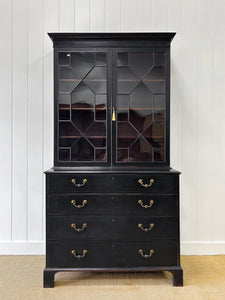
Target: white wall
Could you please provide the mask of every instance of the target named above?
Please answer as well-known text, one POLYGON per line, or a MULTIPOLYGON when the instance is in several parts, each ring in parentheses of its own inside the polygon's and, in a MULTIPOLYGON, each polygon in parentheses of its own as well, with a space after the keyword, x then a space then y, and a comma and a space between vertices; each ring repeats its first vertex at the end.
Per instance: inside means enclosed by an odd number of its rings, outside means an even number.
POLYGON ((225 40, 225 0, 82 0, 0 0, 0 37, 1 41, 0 52, 0 133, 1 140, 0 153, 0 198, 0 254, 35 254, 44 253, 44 223, 45 219, 44 182, 43 171, 53 166, 53 81, 52 44, 46 33, 73 31, 82 32, 95 31, 173 31, 178 32, 172 44, 171 117, 171 165, 181 171, 181 237, 183 254, 210 254, 225 253, 225 40))

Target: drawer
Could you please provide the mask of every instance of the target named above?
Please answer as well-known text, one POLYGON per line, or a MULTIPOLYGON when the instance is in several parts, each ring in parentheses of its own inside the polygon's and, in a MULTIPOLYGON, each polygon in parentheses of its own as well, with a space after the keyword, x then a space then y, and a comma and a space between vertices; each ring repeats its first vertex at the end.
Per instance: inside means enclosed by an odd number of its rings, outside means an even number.
POLYGON ((152 195, 150 196, 145 194, 115 195, 109 195, 71 194, 67 195, 59 194, 60 195, 50 194, 47 197, 47 213, 55 215, 74 215, 78 216, 85 215, 130 215, 136 216, 140 215, 153 216, 178 216, 178 195, 152 195))
POLYGON ((76 241, 83 240, 131 240, 148 240, 152 238, 178 238, 178 222, 176 218, 158 218, 142 216, 136 217, 130 217, 114 216, 110 217, 100 216, 86 216, 75 217, 70 216, 66 217, 48 217, 47 224, 47 240, 72 240, 76 241))
POLYGON ((100 242, 88 241, 64 243, 60 243, 56 242, 47 244, 47 267, 62 268, 62 267, 69 268, 125 268, 140 267, 163 266, 176 266, 178 263, 177 250, 178 252, 178 245, 176 240, 151 240, 147 242, 143 241, 139 242, 100 242), (76 257, 80 255, 80 258, 76 257), (143 256, 147 255, 146 258, 143 256))
POLYGON ((64 194, 69 193, 114 193, 118 192, 131 193, 174 194, 178 194, 179 188, 179 179, 178 174, 163 174, 151 173, 146 175, 138 174, 89 174, 47 174, 47 193, 60 193, 64 194))

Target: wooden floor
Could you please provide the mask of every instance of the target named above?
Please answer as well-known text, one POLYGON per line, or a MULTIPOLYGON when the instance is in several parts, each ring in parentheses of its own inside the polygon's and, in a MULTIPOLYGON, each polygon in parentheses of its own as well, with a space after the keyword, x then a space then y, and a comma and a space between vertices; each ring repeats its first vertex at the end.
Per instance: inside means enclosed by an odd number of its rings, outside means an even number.
POLYGON ((93 300, 109 300, 113 299, 118 300, 165 300, 169 299, 174 300, 181 300, 185 299, 198 300, 202 299, 207 300, 211 299, 220 300, 225 300, 225 256, 183 256, 181 261, 184 272, 184 287, 172 287, 172 276, 168 272, 154 273, 118 273, 114 274, 108 273, 60 273, 56 274, 55 289, 42 289, 42 271, 44 267, 45 260, 44 256, 0 256, 0 299, 3 300, 11 299, 16 300, 50 299, 93 300))

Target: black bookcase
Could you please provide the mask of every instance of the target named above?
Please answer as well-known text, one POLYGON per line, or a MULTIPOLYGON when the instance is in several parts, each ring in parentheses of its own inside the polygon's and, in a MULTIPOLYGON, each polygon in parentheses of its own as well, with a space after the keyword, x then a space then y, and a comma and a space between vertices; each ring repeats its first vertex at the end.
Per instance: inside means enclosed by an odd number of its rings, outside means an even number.
POLYGON ((167 270, 173 273, 174 285, 183 285, 182 270, 180 263, 179 216, 179 172, 170 168, 170 45, 175 33, 49 33, 54 49, 54 167, 46 172, 46 267, 44 271, 44 287, 54 287, 54 273, 61 271, 91 270, 98 271, 158 271, 167 270))

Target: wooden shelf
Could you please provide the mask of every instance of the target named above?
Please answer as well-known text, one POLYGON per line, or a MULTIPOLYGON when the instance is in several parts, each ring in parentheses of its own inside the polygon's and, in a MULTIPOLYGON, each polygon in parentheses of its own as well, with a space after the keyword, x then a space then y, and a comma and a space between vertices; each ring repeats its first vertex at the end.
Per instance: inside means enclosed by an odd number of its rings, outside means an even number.
MULTIPOLYGON (((75 108, 71 107, 72 110, 81 110, 94 111, 92 110, 99 111, 106 111, 106 108, 75 108)), ((59 110, 70 110, 70 107, 61 107, 63 108, 59 108, 59 110)))
POLYGON ((164 108, 138 108, 140 107, 136 108, 130 108, 132 107, 128 108, 119 108, 116 110, 121 111, 125 110, 123 111, 133 110, 140 110, 141 112, 141 110, 145 111, 149 111, 150 109, 150 111, 154 110, 154 111, 158 110, 161 111, 166 109, 164 108))
MULTIPOLYGON (((92 80, 84 79, 59 79, 59 81, 66 82, 79 82, 83 80, 85 81, 96 82, 105 82, 108 80, 104 79, 90 79, 92 80)), ((142 81, 145 82, 165 82, 165 79, 160 79, 138 80, 127 79, 125 80, 118 80, 118 82, 137 82, 137 83, 142 81)))
MULTIPOLYGON (((117 111, 126 111, 130 110, 137 111, 135 110, 146 111, 153 111, 151 110, 158 111, 165 111, 165 108, 118 108, 117 111)), ((89 108, 75 107, 71 107, 72 110, 85 110, 92 111, 90 110, 101 111, 106 111, 106 108, 89 108)), ((70 107, 59 107, 59 110, 70 110, 70 107)))
MULTIPOLYGON (((86 107, 80 106, 79 107, 79 104, 73 104, 70 106, 70 104, 67 105, 63 104, 59 104, 59 110, 70 110, 70 108, 73 110, 81 110, 94 111, 92 110, 101 111, 106 111, 106 108, 104 104, 102 105, 98 105, 94 107, 92 107, 88 106, 88 103, 86 107)), ((80 105, 84 105, 86 104, 81 104, 80 105)))
MULTIPOLYGON (((107 137, 105 136, 86 136, 87 138, 94 139, 104 139, 107 137)), ((79 138, 82 136, 60 136, 60 138, 69 139, 79 138)))
MULTIPOLYGON (((133 139, 131 138, 135 139, 138 137, 135 136, 117 136, 117 139, 133 139)), ((86 136, 87 138, 94 139, 102 139, 104 138, 105 140, 106 136, 86 136)), ((60 138, 69 139, 79 138, 82 136, 60 136, 60 138)), ((148 136, 150 137, 146 136, 148 137, 145 136, 145 138, 161 139, 163 139, 166 137, 162 136, 148 136)))

